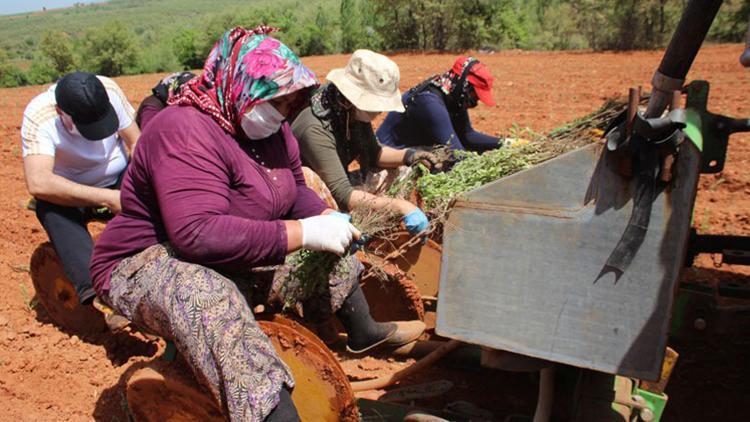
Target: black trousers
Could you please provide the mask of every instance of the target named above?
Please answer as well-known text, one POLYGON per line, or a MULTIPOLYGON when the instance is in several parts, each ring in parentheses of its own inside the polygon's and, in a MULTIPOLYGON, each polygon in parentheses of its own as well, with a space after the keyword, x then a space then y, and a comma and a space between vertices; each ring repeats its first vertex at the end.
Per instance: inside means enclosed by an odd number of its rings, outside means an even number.
POLYGON ((101 219, 101 214, 97 214, 93 208, 87 207, 73 207, 63 206, 40 200, 36 200, 36 215, 42 225, 62 262, 65 273, 74 286, 79 300, 83 304, 90 304, 96 295, 92 285, 89 269, 89 263, 93 250, 93 240, 87 228, 87 223, 95 219, 101 219))
MULTIPOLYGON (((89 269, 89 264, 93 250, 93 241, 86 224, 93 220, 108 220, 114 217, 110 212, 100 212, 94 207, 76 207, 64 206, 37 199, 36 204, 36 216, 44 228, 63 265, 65 274, 74 286, 80 303, 85 304, 91 303, 95 296, 89 269)), ((118 190, 125 174, 124 170, 120 175, 115 185, 106 188, 118 190)))

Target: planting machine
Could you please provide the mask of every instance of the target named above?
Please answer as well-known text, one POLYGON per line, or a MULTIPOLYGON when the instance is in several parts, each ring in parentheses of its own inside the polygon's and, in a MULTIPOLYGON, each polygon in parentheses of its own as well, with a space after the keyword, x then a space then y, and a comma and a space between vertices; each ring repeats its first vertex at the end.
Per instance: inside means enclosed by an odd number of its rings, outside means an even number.
MULTIPOLYGON (((409 253, 390 259, 426 295, 424 303, 432 304, 437 296, 435 334, 481 347, 481 364, 488 368, 541 370, 540 385, 535 421, 550 419, 554 367, 579 367, 572 417, 575 421, 659 420, 666 404, 664 389, 678 354, 667 346, 668 334, 684 335, 686 322, 702 330, 711 318, 711 324, 750 312, 749 305, 720 310, 691 286, 678 286, 681 271, 698 253, 719 253, 725 263, 750 265, 750 238, 738 236, 700 235, 691 226, 699 174, 722 171, 730 134, 750 130, 750 120, 725 117, 707 111, 709 84, 703 80, 685 84, 685 78, 722 1, 692 1, 688 5, 652 81, 653 89, 645 110, 639 110, 640 88, 630 89, 629 109, 610 124, 603 143, 595 143, 471 191, 454 203, 443 233, 442 245, 416 245, 409 253), (439 283, 435 276, 440 255, 439 283), (680 107, 684 93, 686 108, 680 107)), ((744 286, 719 286, 720 294, 749 298, 750 291, 744 286)))
MULTIPOLYGON (((685 85, 685 78, 722 1, 691 0, 652 80, 653 89, 645 110, 639 110, 640 89, 631 89, 628 110, 612 122, 603 142, 591 144, 524 171, 480 187, 455 202, 440 239, 431 239, 424 243, 405 237, 379 259, 367 263, 391 274, 395 284, 365 278, 363 286, 376 320, 423 318, 431 329, 426 339, 397 353, 442 357, 459 344, 468 344, 483 368, 541 372, 535 422, 551 418, 555 371, 575 370, 577 380, 569 417, 576 421, 658 421, 666 404, 665 386, 678 354, 667 347, 668 334, 679 335, 689 326, 712 324, 717 311, 699 291, 677 285, 681 271, 699 253, 720 253, 724 263, 750 264, 750 241, 744 237, 698 235, 691 225, 699 175, 723 170, 729 134, 750 130, 750 122, 707 112, 709 83, 697 80, 685 85)), ((305 421, 357 419, 353 392, 338 362, 316 335, 295 323, 276 316, 260 323, 285 361, 291 366, 298 384, 292 396, 305 421)), ((218 418, 219 410, 199 392, 192 379, 182 378, 165 362, 154 362, 153 366, 135 371, 128 382, 127 399, 138 420, 181 419, 208 420, 218 418), (169 407, 154 398, 172 396, 169 407)), ((50 244, 40 245, 31 260, 32 278, 42 304, 57 323, 73 331, 102 330, 99 316, 81 308, 50 244)), ((409 409, 361 399, 358 407, 365 419, 378 415, 384 420, 401 420, 409 409)), ((748 290, 739 286, 723 286, 724 294, 748 298, 748 290)))

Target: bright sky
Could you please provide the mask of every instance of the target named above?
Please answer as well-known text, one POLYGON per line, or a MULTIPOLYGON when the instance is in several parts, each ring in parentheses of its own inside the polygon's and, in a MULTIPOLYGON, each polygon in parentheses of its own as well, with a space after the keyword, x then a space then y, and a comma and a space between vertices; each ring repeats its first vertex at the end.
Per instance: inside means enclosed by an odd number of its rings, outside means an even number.
POLYGON ((107 0, 0 0, 0 15, 14 14, 26 12, 41 11, 44 6, 48 9, 67 7, 74 5, 76 3, 90 3, 103 2, 107 0))

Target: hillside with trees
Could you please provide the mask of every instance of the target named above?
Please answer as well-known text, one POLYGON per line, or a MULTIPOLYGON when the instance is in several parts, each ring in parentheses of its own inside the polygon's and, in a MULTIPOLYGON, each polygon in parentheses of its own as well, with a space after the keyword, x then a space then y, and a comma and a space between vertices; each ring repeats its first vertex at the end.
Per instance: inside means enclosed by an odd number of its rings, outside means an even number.
MULTIPOLYGON (((110 76, 199 68, 210 48, 222 32, 235 25, 252 26, 263 23, 283 28, 277 36, 302 56, 349 52, 359 48, 387 51, 446 51, 522 49, 535 50, 626 50, 659 48, 667 43, 686 1, 682 0, 350 0, 256 0, 252 2, 237 0, 113 0, 106 3, 79 5, 70 8, 0 17, 0 86, 8 87, 51 82, 60 75, 76 68, 110 76)), ((741 41, 750 13, 750 3, 745 0, 726 0, 709 35, 709 41, 741 41)))

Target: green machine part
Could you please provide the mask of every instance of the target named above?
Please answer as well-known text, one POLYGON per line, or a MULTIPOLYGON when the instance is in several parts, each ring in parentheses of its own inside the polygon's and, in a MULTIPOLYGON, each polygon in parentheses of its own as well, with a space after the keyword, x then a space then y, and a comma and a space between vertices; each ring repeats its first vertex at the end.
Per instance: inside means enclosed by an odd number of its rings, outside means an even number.
POLYGON ((676 359, 676 353, 670 351, 665 359, 669 363, 663 368, 667 371, 660 380, 653 382, 644 382, 628 377, 586 370, 581 371, 576 392, 574 422, 585 422, 593 420, 601 422, 630 422, 634 421, 657 422, 661 420, 669 398, 663 392, 676 359))
POLYGON ((750 119, 737 119, 712 113, 707 110, 710 87, 709 82, 702 80, 696 80, 687 85, 683 90, 687 93, 686 110, 686 124, 685 133, 701 152, 701 173, 717 173, 722 171, 725 163, 729 138, 733 133, 750 131, 750 119))
POLYGON ((702 153, 703 150, 703 135, 701 131, 701 117, 700 113, 693 109, 686 109, 686 126, 684 131, 687 136, 696 146, 702 153))
POLYGON ((633 391, 633 398, 642 398, 642 403, 643 407, 639 409, 640 413, 639 415, 640 419, 646 422, 656 422, 660 421, 667 403, 668 399, 667 395, 663 393, 658 394, 640 389, 636 387, 633 391))

